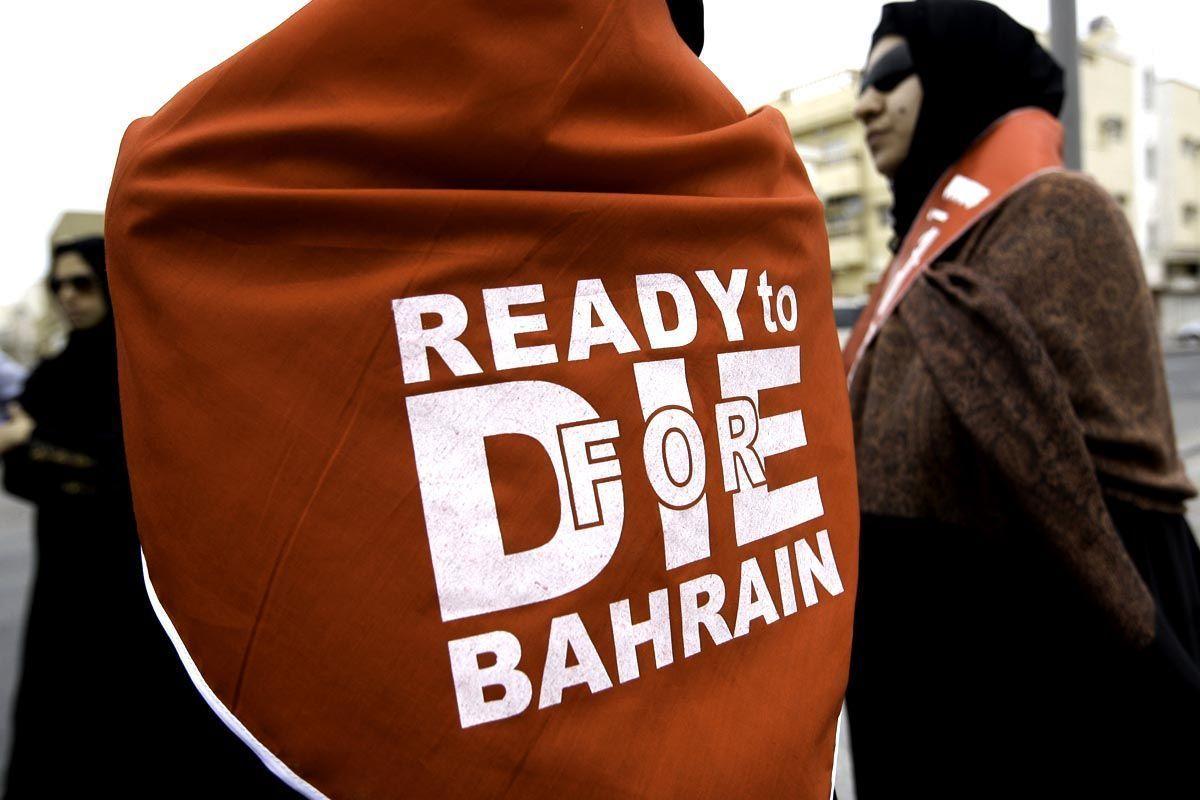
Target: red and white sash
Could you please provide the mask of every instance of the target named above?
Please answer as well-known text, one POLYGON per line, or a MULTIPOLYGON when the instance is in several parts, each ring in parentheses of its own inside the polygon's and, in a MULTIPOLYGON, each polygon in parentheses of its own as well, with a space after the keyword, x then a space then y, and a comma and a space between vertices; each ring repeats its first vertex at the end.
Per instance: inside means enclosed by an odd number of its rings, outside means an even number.
POLYGON ((928 196, 896 255, 873 292, 843 351, 848 383, 852 381, 859 363, 880 329, 919 277, 943 252, 1015 191, 1039 175, 1064 169, 1061 155, 1062 127, 1055 117, 1040 108, 1023 108, 1012 111, 996 121, 977 139, 960 160, 944 173, 928 196))

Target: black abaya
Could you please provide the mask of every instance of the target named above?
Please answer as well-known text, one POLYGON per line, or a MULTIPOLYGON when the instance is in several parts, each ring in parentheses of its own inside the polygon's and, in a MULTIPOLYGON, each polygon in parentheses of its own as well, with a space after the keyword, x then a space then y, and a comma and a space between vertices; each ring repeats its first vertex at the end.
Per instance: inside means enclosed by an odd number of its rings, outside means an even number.
POLYGON ((1160 610, 1158 637, 1149 650, 1131 654, 1097 626, 1075 584, 1035 548, 998 548, 987 534, 933 521, 864 515, 848 710, 856 767, 858 796, 864 800, 908 795, 919 786, 921 797, 1089 797, 1171 797, 1196 786, 1194 754, 1200 742, 1194 723, 1197 710, 1186 702, 1195 692, 1179 686, 1195 681, 1197 613, 1200 608, 1200 553, 1184 518, 1109 500, 1109 510, 1160 610), (908 569, 919 554, 920 572, 908 569))
POLYGON ((5 798, 85 797, 108 790, 123 798, 294 797, 220 721, 196 691, 154 614, 146 594, 121 439, 112 325, 106 321, 93 330, 74 332, 64 353, 41 364, 30 377, 20 402, 37 424, 30 443, 5 453, 4 488, 36 504, 36 568, 14 717, 14 735, 5 798))

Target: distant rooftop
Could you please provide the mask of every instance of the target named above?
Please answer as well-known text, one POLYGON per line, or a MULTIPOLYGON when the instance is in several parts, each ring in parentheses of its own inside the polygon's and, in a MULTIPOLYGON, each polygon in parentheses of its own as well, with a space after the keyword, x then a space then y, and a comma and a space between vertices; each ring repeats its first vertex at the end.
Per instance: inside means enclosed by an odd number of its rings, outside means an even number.
POLYGON ((781 101, 795 105, 799 105, 813 99, 826 96, 847 88, 853 88, 858 84, 860 71, 851 69, 847 69, 785 91, 780 96, 781 101))

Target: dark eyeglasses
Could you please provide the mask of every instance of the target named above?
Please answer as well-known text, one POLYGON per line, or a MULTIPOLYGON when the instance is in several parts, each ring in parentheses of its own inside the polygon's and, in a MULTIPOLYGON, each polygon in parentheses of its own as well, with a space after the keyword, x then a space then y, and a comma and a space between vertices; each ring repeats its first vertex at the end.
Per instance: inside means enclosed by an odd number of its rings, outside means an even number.
POLYGON ((882 93, 890 92, 902 81, 915 73, 915 69, 910 51, 907 43, 901 43, 880 57, 873 66, 862 75, 860 90, 860 95, 871 87, 882 93))
POLYGON ((65 279, 53 278, 49 281, 49 287, 51 292, 56 295, 59 293, 64 286, 69 285, 74 289, 76 293, 83 294, 89 293, 95 290, 97 286, 95 278, 85 275, 77 275, 65 279))

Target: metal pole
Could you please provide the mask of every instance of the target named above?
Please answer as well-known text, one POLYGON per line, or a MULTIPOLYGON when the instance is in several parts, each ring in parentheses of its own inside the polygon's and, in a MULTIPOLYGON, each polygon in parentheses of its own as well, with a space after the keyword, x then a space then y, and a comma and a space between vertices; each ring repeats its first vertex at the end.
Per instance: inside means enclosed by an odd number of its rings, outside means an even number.
POLYGON ((1076 170, 1082 169, 1082 155, 1078 45, 1075 0, 1050 0, 1051 42, 1052 53, 1064 70, 1065 98, 1060 118, 1064 128, 1064 158, 1067 168, 1076 170))

